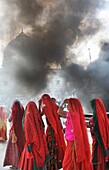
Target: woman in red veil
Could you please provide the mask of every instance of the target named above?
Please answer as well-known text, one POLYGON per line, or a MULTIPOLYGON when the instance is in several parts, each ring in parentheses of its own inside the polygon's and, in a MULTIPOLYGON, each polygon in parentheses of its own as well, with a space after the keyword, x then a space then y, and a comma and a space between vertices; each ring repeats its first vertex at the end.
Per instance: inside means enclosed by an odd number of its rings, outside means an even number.
POLYGON ((31 101, 27 104, 26 109, 26 113, 24 121, 24 127, 26 143, 20 159, 19 166, 20 169, 27 170, 43 170, 47 161, 48 161, 50 157, 49 156, 49 152, 47 146, 45 137, 44 130, 41 119, 39 111, 36 105, 33 101, 31 101))
POLYGON ((12 168, 18 168, 18 163, 22 152, 24 147, 25 141, 25 137, 22 125, 22 121, 24 114, 24 109, 20 102, 17 100, 13 103, 12 108, 12 115, 11 113, 12 124, 9 134, 9 138, 6 150, 5 157, 4 161, 3 166, 7 166, 12 165, 12 168))
POLYGON ((65 137, 67 141, 67 146, 64 157, 63 164, 63 170, 92 170, 91 157, 89 144, 87 131, 86 124, 83 111, 82 106, 79 100, 75 98, 71 98, 69 99, 65 99, 63 103, 60 107, 58 111, 58 114, 61 116, 66 117, 67 120, 66 125, 65 133, 65 137), (64 107, 63 107, 66 103, 68 111, 64 111, 64 107))
POLYGON ((61 168, 62 167, 62 163, 66 147, 64 138, 64 134, 62 128, 62 127, 59 116, 57 112, 58 108, 56 104, 52 98, 47 94, 44 94, 41 99, 41 106, 42 112, 46 117, 47 123, 46 138, 51 158, 47 165, 47 170, 57 170, 61 168))
POLYGON ((105 107, 101 99, 99 98, 97 98, 93 100, 92 99, 91 103, 93 111, 93 116, 90 120, 89 122, 90 128, 91 133, 93 141, 92 146, 92 161, 94 170, 108 170, 109 168, 109 121, 107 116, 106 113, 105 107))

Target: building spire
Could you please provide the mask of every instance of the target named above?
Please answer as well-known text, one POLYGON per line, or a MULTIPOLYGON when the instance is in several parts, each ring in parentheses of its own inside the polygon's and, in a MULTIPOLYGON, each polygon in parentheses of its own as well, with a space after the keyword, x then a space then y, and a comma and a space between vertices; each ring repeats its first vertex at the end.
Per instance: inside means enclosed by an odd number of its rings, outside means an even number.
POLYGON ((91 55, 90 48, 88 48, 89 54, 90 64, 91 62, 91 55))
POLYGON ((21 30, 21 33, 23 33, 23 27, 21 30))

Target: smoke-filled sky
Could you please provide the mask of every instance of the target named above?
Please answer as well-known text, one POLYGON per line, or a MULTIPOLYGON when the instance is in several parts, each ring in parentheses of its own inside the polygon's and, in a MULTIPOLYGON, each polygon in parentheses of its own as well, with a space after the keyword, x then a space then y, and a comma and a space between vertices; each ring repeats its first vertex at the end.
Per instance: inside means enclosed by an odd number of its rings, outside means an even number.
MULTIPOLYGON (((45 0, 47 1, 41 0, 25 0, 21 1, 13 0, 8 1, 6 0, 0 0, 0 21, 2 24, 1 28, 0 26, 1 43, 5 41, 5 44, 15 37, 20 31, 23 27, 24 32, 33 37, 39 42, 44 41, 43 48, 44 46, 44 57, 45 57, 52 62, 61 62, 65 56, 69 57, 70 53, 71 53, 70 59, 71 57, 74 62, 79 57, 74 57, 72 53, 72 49, 75 48, 77 49, 77 46, 81 45, 81 42, 84 43, 89 40, 95 35, 102 29, 102 25, 101 21, 97 17, 100 10, 105 7, 104 1, 100 0, 93 1, 87 0, 67 0, 69 1, 63 0, 45 0)), ((87 51, 89 50, 85 48, 87 51)))
MULTIPOLYGON (((36 93, 38 93, 43 89, 47 88, 48 74, 48 70, 45 71, 44 67, 51 66, 60 66, 63 70, 62 77, 69 83, 76 88, 80 90, 87 83, 85 83, 89 76, 90 72, 95 71, 95 61, 90 64, 90 60, 93 61, 99 57, 99 53, 104 43, 104 42, 108 42, 108 32, 109 24, 107 23, 109 2, 108 0, 45 0, 9 0, 0 0, 0 21, 1 25, 0 30, 0 60, 2 66, 3 58, 3 52, 4 48, 5 50, 5 54, 8 53, 13 60, 15 60, 15 66, 16 70, 13 75, 15 81, 28 89, 35 89, 36 93), (22 29, 27 36, 25 43, 23 41, 23 48, 21 42, 20 46, 18 39, 14 44, 9 42, 16 37, 20 33, 22 29), (84 69, 83 65, 86 66, 88 65, 87 70, 84 69), (9 46, 5 49, 5 48, 7 44, 9 46)), ((8 65, 11 71, 10 64, 8 65)))

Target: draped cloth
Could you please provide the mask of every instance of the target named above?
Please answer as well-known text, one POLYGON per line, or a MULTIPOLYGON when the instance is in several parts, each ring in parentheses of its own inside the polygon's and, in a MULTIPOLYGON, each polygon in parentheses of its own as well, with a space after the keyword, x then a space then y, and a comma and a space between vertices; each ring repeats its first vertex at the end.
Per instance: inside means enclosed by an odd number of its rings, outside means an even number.
MULTIPOLYGON (((41 99, 42 110, 43 114, 45 114, 46 117, 49 123, 48 122, 47 132, 46 130, 46 134, 48 137, 50 130, 48 129, 52 128, 51 131, 53 131, 53 137, 52 139, 56 138, 55 139, 55 146, 57 149, 57 153, 58 161, 62 163, 66 147, 65 141, 64 138, 64 133, 63 133, 61 124, 59 116, 57 113, 58 108, 56 104, 51 98, 48 94, 44 94, 41 99)), ((54 156, 55 158, 55 154, 53 156, 52 154, 52 158, 54 156)), ((52 143, 53 145, 53 142, 52 143)))
POLYGON ((21 158, 19 164, 19 168, 20 168, 24 170, 32 170, 43 169, 45 162, 48 158, 49 157, 49 153, 46 142, 44 131, 41 119, 38 108, 37 108, 36 104, 32 101, 31 101, 27 104, 26 109, 26 113, 24 122, 24 126, 26 142, 21 158))
POLYGON ((74 133, 74 141, 68 141, 67 143, 67 147, 64 158, 63 163, 63 170, 92 170, 91 157, 89 144, 87 131, 86 124, 83 111, 82 106, 79 100, 75 98, 72 98, 68 99, 68 109, 70 113, 70 117, 72 126, 72 129, 74 133))
POLYGON ((107 165, 109 169, 109 121, 107 116, 106 113, 105 107, 101 99, 99 98, 97 98, 93 100, 92 99, 91 103, 93 111, 93 116, 91 120, 90 121, 90 125, 91 123, 93 124, 93 128, 91 133, 92 135, 93 142, 92 149, 92 160, 93 164, 96 169, 97 170, 105 170, 107 165))
POLYGON ((22 126, 22 120, 24 113, 24 109, 20 102, 19 101, 15 101, 12 106, 12 115, 11 113, 12 121, 12 126, 9 133, 9 138, 6 150, 3 166, 11 165, 17 168, 18 167, 18 163, 22 152, 24 147, 25 141, 25 137, 24 132, 22 126))
POLYGON ((3 142, 7 140, 7 127, 6 116, 5 107, 4 109, 1 105, 0 108, 0 142, 3 142))
POLYGON ((22 152, 24 147, 25 141, 25 136, 24 131, 22 125, 22 121, 24 114, 24 109, 20 102, 18 101, 16 101, 12 106, 12 127, 11 131, 13 129, 15 134, 17 138, 17 144, 20 156, 22 152))

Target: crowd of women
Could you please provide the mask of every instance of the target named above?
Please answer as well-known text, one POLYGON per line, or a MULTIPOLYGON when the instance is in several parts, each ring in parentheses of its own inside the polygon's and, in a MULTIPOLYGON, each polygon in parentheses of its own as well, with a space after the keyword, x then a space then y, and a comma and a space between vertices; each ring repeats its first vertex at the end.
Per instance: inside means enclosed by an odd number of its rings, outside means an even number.
POLYGON ((93 115, 89 122, 91 135, 93 140, 92 147, 90 147, 84 113, 80 100, 76 98, 69 98, 64 100, 62 104, 58 106, 55 99, 50 97, 48 94, 44 94, 39 101, 37 105, 33 100, 27 103, 25 110, 19 100, 14 101, 12 108, 12 112, 8 121, 12 121, 12 125, 10 130, 4 159, 3 166, 11 166, 12 169, 29 170, 58 170, 62 168, 64 170, 109 170, 109 121, 106 112, 105 107, 101 99, 97 98, 91 101, 91 105, 93 110, 93 115), (64 131, 60 117, 66 118, 66 127, 64 131), (42 118, 44 115, 46 120, 46 125, 42 118))

